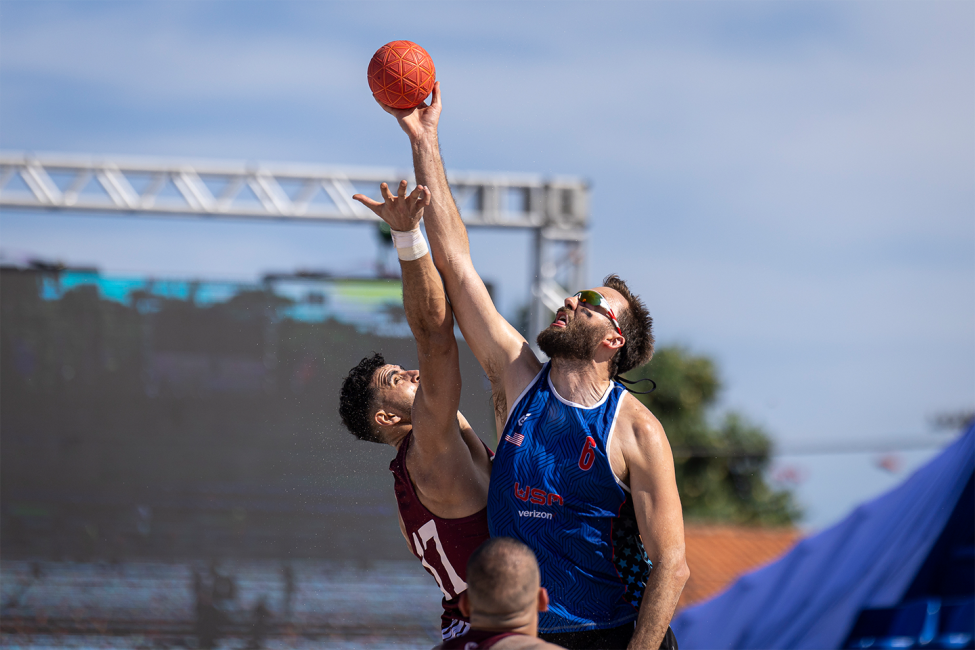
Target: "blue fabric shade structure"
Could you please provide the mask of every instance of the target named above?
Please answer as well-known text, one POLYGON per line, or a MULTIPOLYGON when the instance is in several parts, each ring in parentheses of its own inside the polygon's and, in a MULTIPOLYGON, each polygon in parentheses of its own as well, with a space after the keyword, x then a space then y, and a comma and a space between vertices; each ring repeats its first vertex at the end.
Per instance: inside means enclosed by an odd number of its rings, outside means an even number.
MULTIPOLYGON (((802 541, 781 559, 738 580, 726 591, 712 599, 682 612, 672 624, 682 650, 748 648, 799 648, 820 649, 842 648, 863 609, 893 608, 911 599, 922 599, 956 578, 959 570, 970 574, 961 591, 971 590, 971 557, 959 569, 940 556, 958 546, 943 537, 947 527, 970 551, 973 514, 969 503, 975 460, 975 424, 943 452, 892 491, 862 505, 837 525, 802 541)), ((933 599, 921 615, 941 600, 933 599)), ((957 592, 958 584, 947 587, 957 592)))

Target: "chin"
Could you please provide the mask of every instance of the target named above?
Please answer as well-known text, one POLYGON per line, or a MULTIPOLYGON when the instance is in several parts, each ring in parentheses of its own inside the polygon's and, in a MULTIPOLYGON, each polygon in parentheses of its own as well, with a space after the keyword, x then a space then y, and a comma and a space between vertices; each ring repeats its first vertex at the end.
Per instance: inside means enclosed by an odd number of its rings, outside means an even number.
POLYGON ((552 359, 567 359, 587 361, 594 359, 594 351, 599 339, 594 340, 583 331, 570 332, 568 327, 562 328, 551 326, 540 332, 536 340, 539 349, 552 359))

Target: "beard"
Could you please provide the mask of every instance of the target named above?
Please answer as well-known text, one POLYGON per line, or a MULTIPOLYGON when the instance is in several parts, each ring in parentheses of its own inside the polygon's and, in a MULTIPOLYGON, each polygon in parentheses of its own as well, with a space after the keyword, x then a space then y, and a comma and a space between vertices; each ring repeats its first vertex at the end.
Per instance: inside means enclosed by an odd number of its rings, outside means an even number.
POLYGON ((540 332, 536 340, 540 349, 551 359, 560 359, 586 361, 590 361, 594 358, 596 349, 604 334, 596 328, 589 327, 581 320, 572 319, 565 328, 557 328, 551 326, 540 332))

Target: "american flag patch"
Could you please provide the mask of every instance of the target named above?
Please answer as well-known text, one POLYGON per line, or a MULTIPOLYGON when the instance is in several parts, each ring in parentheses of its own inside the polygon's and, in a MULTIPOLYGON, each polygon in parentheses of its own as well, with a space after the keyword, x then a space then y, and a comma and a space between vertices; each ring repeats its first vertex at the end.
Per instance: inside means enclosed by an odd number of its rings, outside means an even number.
POLYGON ((505 435, 505 440, 517 446, 520 446, 524 440, 524 435, 519 433, 512 434, 514 435, 508 434, 505 435))

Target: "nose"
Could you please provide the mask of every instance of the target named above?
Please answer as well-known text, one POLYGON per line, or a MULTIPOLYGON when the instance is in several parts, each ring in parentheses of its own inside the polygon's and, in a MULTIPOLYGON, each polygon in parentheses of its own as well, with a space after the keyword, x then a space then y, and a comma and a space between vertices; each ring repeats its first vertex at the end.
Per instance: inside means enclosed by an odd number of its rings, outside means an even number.
POLYGON ((419 380, 419 371, 417 370, 409 370, 411 371, 407 371, 407 376, 408 374, 410 380, 414 382, 418 382, 419 380))
POLYGON ((569 310, 574 311, 578 306, 579 301, 578 297, 574 296, 568 296, 564 302, 564 306, 569 310))

